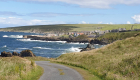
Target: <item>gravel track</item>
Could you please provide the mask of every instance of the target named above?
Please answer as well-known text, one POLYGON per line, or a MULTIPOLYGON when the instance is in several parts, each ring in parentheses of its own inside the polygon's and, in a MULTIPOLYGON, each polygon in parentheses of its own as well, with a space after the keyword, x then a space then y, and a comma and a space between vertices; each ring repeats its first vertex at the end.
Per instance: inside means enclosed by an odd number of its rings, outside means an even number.
POLYGON ((51 63, 48 61, 35 61, 36 64, 40 66, 44 69, 44 74, 41 76, 39 80, 83 80, 83 78, 78 72, 71 68, 67 67, 63 65, 52 63, 51 63))

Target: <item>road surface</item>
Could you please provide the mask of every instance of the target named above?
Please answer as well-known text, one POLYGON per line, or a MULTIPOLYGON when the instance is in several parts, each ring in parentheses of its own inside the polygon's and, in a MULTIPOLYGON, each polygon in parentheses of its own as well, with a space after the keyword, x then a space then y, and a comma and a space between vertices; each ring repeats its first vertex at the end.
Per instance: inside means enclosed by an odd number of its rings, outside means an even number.
POLYGON ((63 65, 52 63, 51 63, 48 61, 35 61, 35 63, 43 68, 44 68, 44 73, 40 78, 39 80, 83 80, 82 76, 76 71, 75 70, 70 68, 63 65))

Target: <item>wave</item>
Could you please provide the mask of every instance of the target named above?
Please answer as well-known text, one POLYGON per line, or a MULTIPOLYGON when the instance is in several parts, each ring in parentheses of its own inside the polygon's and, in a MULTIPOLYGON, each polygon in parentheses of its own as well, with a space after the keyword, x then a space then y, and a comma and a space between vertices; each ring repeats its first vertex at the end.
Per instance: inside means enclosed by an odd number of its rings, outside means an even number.
POLYGON ((71 44, 80 44, 84 45, 85 44, 89 44, 87 43, 68 43, 71 44))
POLYGON ((3 37, 15 38, 23 38, 23 35, 3 35, 3 37))
POLYGON ((33 49, 25 48, 16 48, 14 49, 10 50, 12 49, 7 49, 7 50, 12 52, 16 52, 20 53, 21 51, 25 50, 29 49, 27 50, 31 50, 33 49))
POLYGON ((43 49, 51 49, 51 48, 39 47, 34 47, 32 48, 43 49))
POLYGON ((1 48, 6 48, 8 46, 6 45, 5 45, 1 48))
MULTIPOLYGON (((65 51, 69 53, 70 52, 80 52, 81 50, 82 49, 72 47, 68 49, 65 51)), ((64 53, 63 52, 63 54, 64 54, 64 53)))
POLYGON ((48 41, 38 40, 32 40, 29 38, 27 39, 16 39, 19 41, 25 41, 36 42, 46 42, 48 41))
POLYGON ((55 42, 62 43, 66 43, 68 41, 46 41, 49 42, 55 42))
POLYGON ((16 48, 19 49, 23 50, 26 49, 30 49, 28 48, 16 48))
POLYGON ((31 41, 31 39, 16 39, 19 41, 31 41))
POLYGON ((7 35, 3 35, 3 37, 9 37, 7 35))
POLYGON ((66 41, 49 41, 37 40, 32 40, 29 38, 27 39, 18 39, 16 40, 22 41, 26 41, 39 42, 55 42, 62 43, 66 43, 66 41))
POLYGON ((9 50, 7 51, 16 52, 20 53, 22 50, 11 50, 7 49, 9 50))

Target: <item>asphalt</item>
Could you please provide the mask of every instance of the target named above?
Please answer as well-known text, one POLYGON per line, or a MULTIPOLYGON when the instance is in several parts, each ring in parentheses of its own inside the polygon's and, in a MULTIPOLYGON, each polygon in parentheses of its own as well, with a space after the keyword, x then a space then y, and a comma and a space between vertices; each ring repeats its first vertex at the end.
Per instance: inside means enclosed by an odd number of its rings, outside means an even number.
POLYGON ((43 68, 44 68, 44 72, 42 76, 41 76, 39 80, 83 80, 83 77, 75 70, 71 68, 67 67, 63 65, 52 63, 51 63, 48 61, 35 61, 35 63, 43 68))

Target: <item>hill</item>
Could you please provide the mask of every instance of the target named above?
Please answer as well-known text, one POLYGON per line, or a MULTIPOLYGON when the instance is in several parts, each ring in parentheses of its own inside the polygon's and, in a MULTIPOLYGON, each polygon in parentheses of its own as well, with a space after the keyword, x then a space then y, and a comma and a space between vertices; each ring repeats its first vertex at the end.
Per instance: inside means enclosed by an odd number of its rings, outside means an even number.
POLYGON ((116 32, 112 33, 106 33, 106 34, 99 37, 97 39, 104 42, 109 44, 115 41, 124 39, 132 37, 140 36, 140 31, 131 31, 127 32, 118 32, 114 33, 116 32))
POLYGON ((140 29, 140 24, 61 24, 63 25, 43 25, 29 26, 12 27, 6 28, 1 28, 0 31, 6 31, 21 32, 62 32, 77 31, 87 31, 102 30, 109 30, 122 28, 126 28, 127 30, 131 29, 132 25, 133 25, 133 29, 140 29))
POLYGON ((79 67, 87 70, 93 74, 101 78, 101 79, 110 80, 138 80, 140 79, 139 75, 140 76, 140 56, 139 52, 140 50, 140 38, 138 35, 137 37, 133 37, 122 40, 120 40, 113 42, 113 43, 103 47, 99 49, 91 50, 93 51, 88 51, 77 53, 72 53, 64 54, 57 58, 56 59, 55 61, 61 63, 65 64, 79 67))

